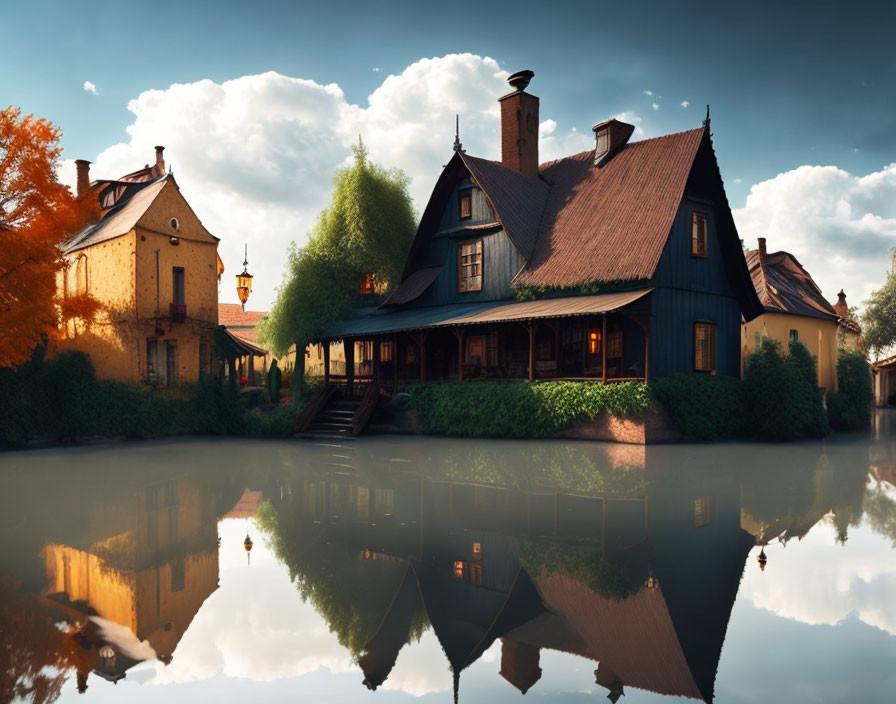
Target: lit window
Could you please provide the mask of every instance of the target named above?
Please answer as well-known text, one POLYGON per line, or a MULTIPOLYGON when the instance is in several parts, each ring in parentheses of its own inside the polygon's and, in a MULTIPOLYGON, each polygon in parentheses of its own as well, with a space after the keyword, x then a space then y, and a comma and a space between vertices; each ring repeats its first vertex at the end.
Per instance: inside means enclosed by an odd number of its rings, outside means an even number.
POLYGON ((588 353, 594 355, 599 354, 601 350, 601 336, 602 334, 600 330, 590 330, 588 334, 588 353))
POLYGON ((789 332, 789 343, 799 342, 799 335, 798 330, 792 328, 789 332))
POLYGON ((470 565, 470 580, 471 584, 476 585, 481 585, 482 581, 483 569, 481 564, 476 564, 474 563, 470 565))
POLYGON ((458 244, 458 292, 482 291, 482 239, 472 242, 458 244))
POLYGON ((709 372, 714 373, 716 369, 716 325, 709 323, 696 323, 694 328, 695 332, 695 350, 694 365, 695 371, 709 372))
POLYGON ((695 527, 700 527, 709 524, 711 520, 711 510, 710 499, 707 495, 694 500, 694 523, 695 527))
POLYGON ((471 191, 460 192, 458 201, 459 203, 459 219, 469 219, 472 215, 472 196, 471 191))
POLYGON ((692 230, 692 255, 696 257, 707 257, 707 218, 706 214, 694 211, 693 215, 692 230))
POLYGON ((369 295, 374 293, 375 286, 374 285, 374 276, 370 273, 363 273, 360 279, 359 288, 360 295, 369 295))
POLYGON ((456 578, 463 579, 465 572, 465 563, 461 560, 454 560, 453 573, 456 578))
POLYGON ((482 546, 480 542, 474 542, 472 545, 472 552, 475 559, 482 559, 482 546))

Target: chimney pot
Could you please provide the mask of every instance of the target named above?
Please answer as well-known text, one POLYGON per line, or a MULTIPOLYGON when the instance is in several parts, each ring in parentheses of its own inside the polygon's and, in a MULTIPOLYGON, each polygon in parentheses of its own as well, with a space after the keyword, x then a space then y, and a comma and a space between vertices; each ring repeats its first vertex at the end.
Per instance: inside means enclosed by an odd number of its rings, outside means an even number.
POLYGON ((532 177, 538 177, 538 155, 539 98, 524 91, 535 72, 524 70, 511 75, 508 80, 515 91, 500 98, 501 110, 501 141, 502 165, 506 168, 511 169, 532 177))
POLYGON ((91 161, 82 159, 76 159, 75 163, 77 171, 76 190, 76 195, 80 198, 87 194, 90 187, 89 169, 91 161))
POLYGON ((155 146, 156 159, 156 163, 157 177, 160 177, 165 174, 165 164, 163 156, 164 146, 155 146))
POLYGON ((765 257, 767 253, 766 242, 766 238, 761 236, 758 240, 758 244, 759 252, 761 257, 765 257))

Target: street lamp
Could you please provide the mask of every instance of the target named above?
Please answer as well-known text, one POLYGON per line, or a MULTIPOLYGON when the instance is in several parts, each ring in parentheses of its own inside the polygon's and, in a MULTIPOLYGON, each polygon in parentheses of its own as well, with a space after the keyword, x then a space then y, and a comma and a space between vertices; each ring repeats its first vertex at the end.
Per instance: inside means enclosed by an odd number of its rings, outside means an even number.
POLYGON ((245 311, 245 305, 250 295, 253 276, 247 272, 247 266, 248 262, 247 257, 247 244, 246 246, 244 263, 244 268, 242 272, 236 276, 237 282, 237 293, 242 306, 242 310, 245 311))

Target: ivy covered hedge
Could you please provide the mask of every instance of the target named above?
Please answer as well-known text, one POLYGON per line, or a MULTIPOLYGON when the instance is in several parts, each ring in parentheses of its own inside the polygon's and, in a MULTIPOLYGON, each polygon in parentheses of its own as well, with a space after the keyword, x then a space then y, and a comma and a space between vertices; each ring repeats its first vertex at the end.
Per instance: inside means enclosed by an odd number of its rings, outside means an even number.
POLYGON ((124 436, 130 438, 150 438, 186 434, 244 435, 266 437, 282 437, 290 435, 302 406, 285 405, 268 414, 250 413, 245 409, 236 389, 212 377, 207 377, 198 384, 183 386, 174 396, 141 386, 126 384, 111 380, 98 380, 88 357, 81 352, 65 351, 46 361, 39 356, 17 369, 0 369, 0 402, 8 411, 0 415, 0 448, 22 447, 35 442, 74 441, 96 436, 124 436))
POLYGON ((652 379, 650 385, 652 397, 662 410, 671 428, 687 439, 703 441, 741 434, 743 424, 743 395, 742 382, 735 377, 694 374, 678 374, 652 379))
POLYGON ((638 381, 604 385, 598 383, 551 381, 532 383, 515 380, 479 380, 463 382, 424 382, 411 385, 405 389, 411 394, 410 407, 417 411, 423 430, 431 434, 472 437, 544 437, 596 417, 605 411, 621 418, 639 417, 652 406, 646 385, 638 381))

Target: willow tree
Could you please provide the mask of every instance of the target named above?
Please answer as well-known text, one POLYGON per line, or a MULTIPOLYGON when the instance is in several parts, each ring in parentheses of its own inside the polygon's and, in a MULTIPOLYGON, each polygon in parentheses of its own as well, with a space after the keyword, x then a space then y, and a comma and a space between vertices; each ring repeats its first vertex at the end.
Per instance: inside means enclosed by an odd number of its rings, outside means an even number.
POLYGON ((862 316, 863 340, 864 348, 878 354, 896 344, 896 273, 891 272, 882 287, 873 291, 869 300, 865 301, 866 309, 862 316))
POLYGON ((353 149, 353 164, 335 173, 332 204, 320 214, 305 246, 290 245, 286 273, 271 312, 259 326, 259 340, 281 356, 291 345, 296 344, 296 373, 300 379, 304 369, 303 348, 323 335, 332 323, 346 317, 358 301, 359 282, 363 275, 371 274, 378 290, 387 289, 397 283, 414 234, 416 217, 408 190, 409 178, 399 169, 386 169, 370 161, 361 139, 353 149))

